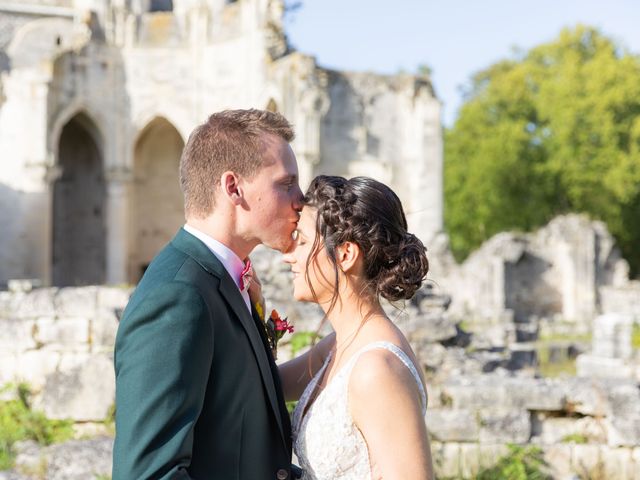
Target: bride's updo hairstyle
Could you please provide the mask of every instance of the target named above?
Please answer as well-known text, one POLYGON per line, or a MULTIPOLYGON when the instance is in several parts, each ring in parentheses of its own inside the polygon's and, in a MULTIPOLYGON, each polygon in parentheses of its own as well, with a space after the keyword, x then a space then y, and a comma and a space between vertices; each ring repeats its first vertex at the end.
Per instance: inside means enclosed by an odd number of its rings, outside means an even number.
MULTIPOLYGON (((304 199, 304 204, 317 209, 316 236, 306 270, 309 271, 309 265, 322 240, 335 271, 335 286, 339 279, 336 261, 336 248, 345 242, 352 242, 358 245, 363 255, 363 264, 367 293, 374 295, 376 299, 380 296, 392 302, 411 298, 420 287, 428 272, 429 265, 424 245, 417 237, 407 231, 407 222, 400 200, 390 188, 382 183, 367 177, 355 177, 348 180, 338 176, 318 176, 312 181, 304 199)), ((331 305, 336 301, 337 287, 331 305)))

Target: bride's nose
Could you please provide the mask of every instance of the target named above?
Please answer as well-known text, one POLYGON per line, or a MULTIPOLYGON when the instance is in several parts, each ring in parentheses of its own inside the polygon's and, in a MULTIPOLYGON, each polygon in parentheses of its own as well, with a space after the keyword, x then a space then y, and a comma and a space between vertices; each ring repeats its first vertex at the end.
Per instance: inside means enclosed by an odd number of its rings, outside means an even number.
POLYGON ((293 243, 292 245, 283 255, 283 261, 288 264, 292 264, 295 263, 295 259, 293 254, 294 248, 293 243))

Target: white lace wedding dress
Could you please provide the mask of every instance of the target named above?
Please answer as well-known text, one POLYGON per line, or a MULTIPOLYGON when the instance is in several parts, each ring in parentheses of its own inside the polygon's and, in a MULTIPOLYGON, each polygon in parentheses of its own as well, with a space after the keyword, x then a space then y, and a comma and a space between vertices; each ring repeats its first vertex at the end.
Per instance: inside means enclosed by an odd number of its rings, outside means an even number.
POLYGON ((370 480, 372 475, 367 446, 363 437, 350 416, 347 391, 350 374, 360 355, 367 351, 378 348, 383 348, 392 352, 409 368, 418 383, 422 398, 423 416, 426 410, 427 398, 420 377, 413 363, 403 351, 391 342, 380 342, 370 343, 352 356, 349 360, 318 395, 307 410, 307 405, 330 360, 330 356, 305 389, 293 413, 293 425, 294 449, 300 465, 304 471, 303 480, 370 480))

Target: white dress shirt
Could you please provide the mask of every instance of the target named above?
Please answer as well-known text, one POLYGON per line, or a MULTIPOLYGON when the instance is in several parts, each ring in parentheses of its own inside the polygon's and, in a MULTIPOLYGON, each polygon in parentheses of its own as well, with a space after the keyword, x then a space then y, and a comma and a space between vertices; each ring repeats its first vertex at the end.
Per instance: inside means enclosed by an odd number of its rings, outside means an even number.
POLYGON ((251 304, 248 289, 240 290, 240 278, 245 265, 243 261, 228 247, 210 236, 191 226, 185 224, 183 229, 203 242, 222 264, 238 288, 249 311, 251 314, 251 304))

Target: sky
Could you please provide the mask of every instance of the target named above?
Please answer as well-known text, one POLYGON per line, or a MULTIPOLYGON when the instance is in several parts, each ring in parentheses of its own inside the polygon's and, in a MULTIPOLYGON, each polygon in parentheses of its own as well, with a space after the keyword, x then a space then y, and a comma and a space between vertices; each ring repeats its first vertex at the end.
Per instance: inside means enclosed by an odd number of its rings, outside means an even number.
POLYGON ((526 50, 539 44, 554 40, 563 28, 581 23, 599 28, 602 32, 633 53, 640 55, 640 0, 541 0, 525 2, 521 0, 396 0, 392 2, 379 0, 302 0, 300 8, 286 15, 285 26, 291 44, 299 51, 315 56, 320 66, 347 71, 368 71, 386 74, 417 71, 420 65, 430 66, 436 94, 443 103, 443 121, 446 126, 452 125, 462 100, 461 89, 475 73, 502 59, 512 57, 514 47, 526 50))

